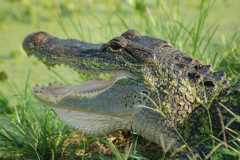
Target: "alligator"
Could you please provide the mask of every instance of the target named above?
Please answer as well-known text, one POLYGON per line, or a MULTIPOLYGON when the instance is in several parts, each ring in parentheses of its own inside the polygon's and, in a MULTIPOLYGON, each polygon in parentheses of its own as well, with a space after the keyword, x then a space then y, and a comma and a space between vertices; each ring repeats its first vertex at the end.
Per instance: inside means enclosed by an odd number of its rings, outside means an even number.
MULTIPOLYGON (((38 86, 33 87, 33 93, 39 100, 53 107, 63 121, 75 128, 87 134, 102 135, 118 130, 130 130, 150 141, 155 143, 167 150, 174 148, 179 148, 187 145, 183 138, 189 138, 189 134, 185 136, 186 125, 195 128, 188 132, 192 135, 201 130, 196 128, 200 123, 198 114, 202 109, 207 108, 214 120, 213 128, 221 128, 220 122, 217 122, 217 108, 223 110, 219 104, 229 92, 231 87, 225 74, 221 71, 217 72, 212 70, 210 65, 205 65, 193 59, 174 47, 166 41, 148 36, 144 36, 134 30, 129 30, 118 36, 106 43, 93 44, 73 39, 61 39, 45 32, 38 32, 28 35, 24 40, 23 47, 28 56, 34 55, 36 57, 50 68, 59 65, 64 65, 69 66, 79 73, 86 72, 91 74, 104 73, 110 74, 110 78, 90 80, 80 84, 65 85, 61 84, 50 84, 46 86, 38 86), (192 125, 187 124, 191 121, 192 125)), ((240 90, 235 88, 235 92, 240 90)))

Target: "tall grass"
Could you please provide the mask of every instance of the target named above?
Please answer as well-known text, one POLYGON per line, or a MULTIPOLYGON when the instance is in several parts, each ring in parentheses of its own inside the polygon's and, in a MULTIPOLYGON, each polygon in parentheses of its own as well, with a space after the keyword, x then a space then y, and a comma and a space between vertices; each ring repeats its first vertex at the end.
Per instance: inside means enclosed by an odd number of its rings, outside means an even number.
MULTIPOLYGON (((15 107, 10 106, 7 99, 0 99, 1 109, 5 109, 0 116, 0 158, 2 159, 11 160, 9 159, 15 160, 19 159, 29 160, 58 159, 61 153, 63 143, 66 138, 70 135, 71 129, 65 125, 57 118, 55 113, 48 107, 40 104, 33 100, 30 92, 29 81, 29 77, 26 81, 25 90, 24 94, 21 94, 16 97, 18 103, 15 107)), ((11 98, 8 99, 11 100, 11 98)))

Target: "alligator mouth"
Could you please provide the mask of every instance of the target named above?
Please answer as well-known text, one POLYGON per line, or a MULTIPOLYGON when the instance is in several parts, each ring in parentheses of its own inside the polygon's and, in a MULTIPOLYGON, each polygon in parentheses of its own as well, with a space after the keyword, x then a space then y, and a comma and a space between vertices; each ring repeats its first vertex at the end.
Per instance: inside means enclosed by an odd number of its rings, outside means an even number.
POLYGON ((79 98, 77 99, 86 98, 90 98, 98 95, 104 92, 110 88, 118 81, 122 79, 129 79, 127 78, 135 79, 134 75, 128 72, 124 71, 116 71, 115 73, 114 71, 112 78, 108 80, 90 80, 78 85, 66 85, 53 83, 49 83, 49 84, 45 86, 41 86, 37 85, 33 88, 33 92, 34 96, 38 98, 41 101, 51 105, 55 105, 59 103, 66 98, 79 98))
POLYGON ((39 99, 44 102, 51 104, 56 104, 60 103, 63 99, 71 97, 87 98, 96 96, 104 92, 110 88, 118 81, 125 78, 134 78, 139 77, 138 72, 134 70, 130 74, 130 69, 134 65, 136 65, 132 59, 126 62, 126 57, 129 57, 127 51, 126 54, 123 50, 116 48, 117 39, 112 40, 111 43, 97 44, 83 42, 78 40, 70 39, 66 39, 58 38, 49 34, 45 32, 37 32, 29 35, 25 38, 23 44, 23 48, 29 56, 34 56, 44 63, 50 68, 59 65, 65 65, 73 69, 78 72, 86 72, 91 73, 107 72, 111 74, 112 78, 108 80, 91 80, 79 85, 68 85, 50 84, 46 86, 35 86, 33 89, 33 94, 39 99), (136 77, 132 75, 136 75, 136 77))

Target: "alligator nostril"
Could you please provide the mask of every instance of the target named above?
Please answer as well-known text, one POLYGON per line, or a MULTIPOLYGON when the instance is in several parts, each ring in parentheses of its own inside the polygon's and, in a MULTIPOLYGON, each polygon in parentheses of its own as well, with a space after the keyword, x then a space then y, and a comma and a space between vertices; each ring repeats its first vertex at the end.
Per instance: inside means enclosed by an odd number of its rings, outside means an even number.
POLYGON ((30 51, 36 48, 40 48, 40 46, 41 46, 48 40, 49 36, 46 32, 35 32, 37 33, 33 33, 29 35, 24 39, 23 44, 23 48, 27 53, 27 54, 31 54, 31 52, 27 52, 28 51, 30 51))

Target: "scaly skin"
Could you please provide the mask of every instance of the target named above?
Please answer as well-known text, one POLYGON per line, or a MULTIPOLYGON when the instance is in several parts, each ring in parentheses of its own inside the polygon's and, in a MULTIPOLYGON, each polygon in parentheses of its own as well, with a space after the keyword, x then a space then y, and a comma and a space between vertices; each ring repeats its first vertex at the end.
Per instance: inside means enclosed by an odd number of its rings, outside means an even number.
POLYGON ((107 133, 118 129, 133 130, 147 139, 160 145, 164 148, 175 148, 181 146, 183 143, 178 131, 182 133, 186 132, 181 130, 188 119, 191 119, 193 112, 204 106, 209 106, 220 97, 228 88, 228 82, 223 72, 213 72, 209 65, 204 65, 199 62, 188 57, 165 41, 159 39, 146 36, 142 36, 134 30, 130 30, 104 44, 94 44, 68 39, 60 39, 43 32, 34 33, 26 37, 23 44, 24 49, 28 55, 33 55, 39 58, 42 62, 51 67, 55 65, 62 64, 67 65, 79 72, 85 71, 90 72, 108 72, 114 74, 111 80, 101 80, 89 81, 82 85, 62 86, 55 84, 44 87, 34 87, 34 94, 41 100, 52 105, 60 115, 65 122, 87 133, 96 134, 107 133))

